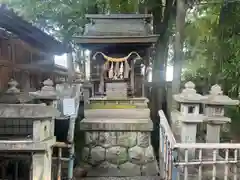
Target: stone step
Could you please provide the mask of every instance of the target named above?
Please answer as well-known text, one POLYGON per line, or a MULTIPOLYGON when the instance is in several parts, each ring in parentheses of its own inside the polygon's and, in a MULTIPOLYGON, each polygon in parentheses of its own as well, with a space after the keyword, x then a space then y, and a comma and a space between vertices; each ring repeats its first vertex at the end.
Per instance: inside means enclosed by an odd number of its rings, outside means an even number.
MULTIPOLYGON (((138 176, 134 177, 93 177, 81 178, 81 179, 82 180, 160 180, 160 177, 158 176, 138 176)), ((80 179, 76 179, 76 180, 80 180, 80 179)))

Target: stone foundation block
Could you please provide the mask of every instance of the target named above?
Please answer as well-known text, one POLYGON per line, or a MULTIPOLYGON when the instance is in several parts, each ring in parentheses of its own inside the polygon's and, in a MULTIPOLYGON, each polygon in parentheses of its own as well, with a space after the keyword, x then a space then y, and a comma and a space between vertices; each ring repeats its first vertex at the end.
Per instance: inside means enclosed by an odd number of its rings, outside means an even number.
POLYGON ((151 163, 148 163, 142 166, 142 175, 145 176, 157 176, 159 172, 155 170, 158 168, 158 165, 156 161, 152 161, 151 163))
POLYGON ((101 164, 99 163, 105 160, 105 153, 106 153, 105 149, 99 146, 95 146, 97 147, 93 147, 91 150, 90 155, 90 164, 95 165, 101 164))
POLYGON ((129 148, 133 147, 137 145, 137 133, 133 132, 117 132, 117 143, 119 146, 123 146, 124 147, 129 148))
POLYGON ((119 166, 119 170, 121 171, 123 177, 124 176, 139 176, 137 175, 141 174, 141 166, 135 164, 129 163, 131 162, 127 162, 119 166))
POLYGON ((150 133, 146 132, 138 132, 137 137, 137 145, 144 148, 148 147, 150 144, 150 133))
POLYGON ((115 176, 119 176, 120 174, 120 172, 117 165, 112 164, 106 161, 104 162, 98 166, 96 167, 92 167, 92 168, 88 170, 87 176, 94 177, 99 177, 103 176, 101 177, 115 176))
POLYGON ((131 132, 113 131, 109 132, 95 131, 87 131, 86 134, 86 147, 83 149, 82 160, 86 167, 88 167, 88 176, 94 176, 98 177, 109 176, 117 176, 121 177, 149 175, 157 175, 159 171, 158 172, 157 162, 155 158, 153 149, 150 143, 150 132, 131 132))
POLYGON ((94 132, 90 133, 91 132, 86 132, 85 135, 85 143, 89 145, 94 145, 95 143, 95 146, 98 142, 98 138, 99 138, 98 132, 94 132))
POLYGON ((111 147, 106 150, 106 160, 113 164, 115 164, 119 165, 125 163, 127 160, 127 149, 123 147, 117 146, 113 147, 111 147))
POLYGON ((105 148, 107 148, 117 145, 117 136, 116 132, 99 132, 99 145, 105 148))

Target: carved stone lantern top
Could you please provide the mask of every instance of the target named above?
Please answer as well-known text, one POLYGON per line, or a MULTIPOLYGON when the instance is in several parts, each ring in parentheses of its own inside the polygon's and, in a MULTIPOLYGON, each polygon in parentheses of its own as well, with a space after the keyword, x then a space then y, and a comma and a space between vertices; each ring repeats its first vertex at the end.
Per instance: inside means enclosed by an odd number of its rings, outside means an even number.
POLYGON ((183 89, 183 91, 179 94, 177 94, 173 96, 176 101, 180 103, 192 103, 196 104, 201 103, 207 98, 203 96, 202 95, 197 93, 195 89, 195 84, 192 82, 190 81, 185 84, 185 89, 183 89))
POLYGON ((210 94, 204 97, 206 97, 207 98, 205 102, 205 104, 212 105, 223 105, 221 106, 228 105, 237 105, 239 104, 239 100, 234 100, 229 97, 225 95, 223 95, 223 92, 220 86, 216 84, 211 87, 210 94))
POLYGON ((23 92, 19 92, 21 91, 16 87, 18 86, 18 82, 13 79, 11 79, 8 83, 9 87, 4 93, 0 95, 0 103, 5 104, 14 104, 27 103, 32 101, 32 98, 27 94, 23 92))
POLYGON ((18 82, 12 79, 8 82, 9 87, 7 91, 5 92, 8 93, 12 93, 17 94, 15 93, 20 93, 20 90, 16 87, 18 86, 18 82))
POLYGON ((50 100, 56 100, 57 98, 57 93, 54 87, 53 86, 53 81, 49 79, 48 79, 43 82, 43 88, 42 86, 41 90, 34 92, 29 92, 30 95, 34 97, 34 99, 50 100))

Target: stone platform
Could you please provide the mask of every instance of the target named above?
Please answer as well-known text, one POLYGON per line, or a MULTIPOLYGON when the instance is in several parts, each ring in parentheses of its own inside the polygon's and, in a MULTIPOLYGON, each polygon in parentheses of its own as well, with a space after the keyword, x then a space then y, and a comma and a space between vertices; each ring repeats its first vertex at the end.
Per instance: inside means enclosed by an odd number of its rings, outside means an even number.
POLYGON ((83 151, 83 160, 85 163, 85 168, 88 169, 88 176, 136 176, 157 175, 158 173, 157 162, 154 156, 153 149, 150 143, 150 133, 146 132, 113 132, 86 132, 86 146, 83 151))
MULTIPOLYGON (((127 98, 125 99, 113 97, 93 97, 89 99, 89 104, 90 105, 86 106, 91 108, 92 105, 101 105, 101 109, 105 107, 103 106, 110 105, 115 105, 113 104, 120 106, 122 105, 123 107, 124 105, 128 106, 127 108, 137 108, 143 109, 143 108, 147 109, 148 107, 148 99, 144 98, 127 98)), ((116 108, 117 107, 113 108, 116 109, 116 108)), ((126 109, 125 107, 124 109, 126 109)))
MULTIPOLYGON (((142 176, 138 177, 95 177, 81 178, 81 180, 160 180, 159 178, 161 177, 157 176, 147 176, 143 177, 142 176)), ((76 180, 78 180, 77 178, 76 180)))
POLYGON ((150 143, 150 139, 151 133, 153 127, 152 123, 150 119, 143 119, 139 120, 133 119, 106 119, 106 122, 102 119, 84 119, 81 123, 81 129, 85 131, 85 146, 83 150, 82 159, 83 162, 82 167, 88 171, 87 175, 95 177, 112 176, 120 177, 141 176, 154 176, 158 175, 158 171, 157 162, 155 158, 153 149, 150 143))
POLYGON ((123 100, 119 101, 107 102, 110 100, 104 99, 95 99, 90 100, 90 104, 102 104, 96 109, 85 109, 85 119, 82 120, 80 124, 80 129, 85 132, 85 145, 82 152, 82 163, 81 167, 87 171, 87 177, 125 177, 148 176, 157 176, 159 172, 158 168, 157 161, 154 155, 154 151, 150 141, 151 133, 153 129, 153 124, 149 117, 150 117, 150 110, 146 108, 146 99, 143 98, 131 100, 131 104, 140 104, 140 106, 126 109, 105 109, 110 104, 128 104, 130 103, 123 100))

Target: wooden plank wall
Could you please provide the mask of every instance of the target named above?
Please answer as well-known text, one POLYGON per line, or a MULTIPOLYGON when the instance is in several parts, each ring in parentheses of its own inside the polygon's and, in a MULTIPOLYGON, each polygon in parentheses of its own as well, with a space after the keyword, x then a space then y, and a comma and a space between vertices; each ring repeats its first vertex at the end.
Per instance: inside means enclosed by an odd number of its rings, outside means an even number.
POLYGON ((47 78, 54 78, 59 76, 54 73, 54 69, 50 69, 49 72, 43 72, 36 64, 34 69, 30 64, 32 63, 37 63, 44 60, 49 59, 51 65, 51 60, 54 61, 52 56, 45 54, 39 52, 38 50, 31 47, 29 45, 18 39, 12 36, 5 38, 0 36, 0 91, 4 91, 8 87, 8 83, 11 78, 14 78, 19 84, 19 88, 26 91, 30 90, 39 89, 41 86, 41 82, 47 78))
POLYGON ((1 89, 5 89, 9 80, 10 79, 12 75, 12 71, 10 67, 11 67, 11 58, 12 58, 10 53, 12 52, 10 51, 9 50, 9 43, 8 39, 2 38, 0 38, 0 58, 1 62, 4 61, 4 65, 1 65, 0 68, 0 82, 1 86, 0 87, 1 89))

